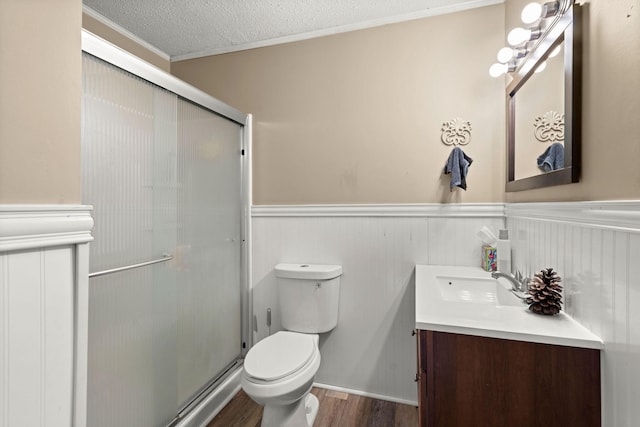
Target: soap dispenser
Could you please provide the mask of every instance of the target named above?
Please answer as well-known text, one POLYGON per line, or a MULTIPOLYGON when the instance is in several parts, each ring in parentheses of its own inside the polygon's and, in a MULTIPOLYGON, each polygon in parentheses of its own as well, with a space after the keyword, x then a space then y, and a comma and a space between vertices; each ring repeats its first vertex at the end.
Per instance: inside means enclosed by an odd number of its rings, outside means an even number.
POLYGON ((504 229, 499 230, 499 234, 497 242, 497 267, 498 271, 505 273, 511 273, 511 246, 508 233, 508 230, 504 229))

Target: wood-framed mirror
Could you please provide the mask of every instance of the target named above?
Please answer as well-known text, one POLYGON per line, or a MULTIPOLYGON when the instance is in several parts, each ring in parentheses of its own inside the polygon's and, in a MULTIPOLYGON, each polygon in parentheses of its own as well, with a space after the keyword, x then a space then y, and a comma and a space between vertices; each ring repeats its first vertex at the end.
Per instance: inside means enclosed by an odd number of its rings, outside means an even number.
POLYGON ((582 46, 581 7, 567 0, 562 12, 537 42, 513 74, 513 80, 506 88, 507 132, 507 168, 506 191, 511 192, 579 182, 580 177, 581 129, 582 46))

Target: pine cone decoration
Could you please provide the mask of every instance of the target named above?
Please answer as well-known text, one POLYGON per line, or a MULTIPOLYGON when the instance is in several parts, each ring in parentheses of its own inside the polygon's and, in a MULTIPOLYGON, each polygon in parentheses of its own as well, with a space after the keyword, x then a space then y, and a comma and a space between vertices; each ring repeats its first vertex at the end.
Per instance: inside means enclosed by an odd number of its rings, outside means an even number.
POLYGON ((554 315, 559 313, 562 307, 562 296, 561 292, 563 288, 559 283, 562 280, 552 268, 546 268, 537 273, 529 283, 529 288, 527 292, 529 296, 526 301, 529 305, 529 309, 535 313, 547 315, 554 315))

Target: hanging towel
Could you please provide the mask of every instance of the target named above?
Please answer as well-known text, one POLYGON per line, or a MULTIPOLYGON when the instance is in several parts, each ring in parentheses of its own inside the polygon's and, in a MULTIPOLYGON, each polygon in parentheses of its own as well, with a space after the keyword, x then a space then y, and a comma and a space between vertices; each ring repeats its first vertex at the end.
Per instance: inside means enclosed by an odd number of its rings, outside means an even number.
POLYGON ((467 190, 466 177, 469 167, 473 160, 465 154, 461 148, 455 147, 450 154, 443 171, 444 174, 451 174, 451 179, 450 186, 451 192, 456 185, 464 190, 467 190))
POLYGON ((558 142, 555 142, 548 147, 537 159, 537 164, 540 169, 545 172, 548 172, 564 168, 564 148, 562 144, 558 142))

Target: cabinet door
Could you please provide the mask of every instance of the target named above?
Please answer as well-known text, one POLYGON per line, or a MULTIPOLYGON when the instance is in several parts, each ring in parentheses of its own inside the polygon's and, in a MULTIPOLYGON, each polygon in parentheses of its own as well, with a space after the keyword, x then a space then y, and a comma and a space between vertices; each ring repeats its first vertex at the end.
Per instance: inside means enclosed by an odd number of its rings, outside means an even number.
POLYGON ((600 352, 596 350, 428 331, 426 347, 427 389, 427 425, 441 427, 473 426, 510 427, 600 427, 600 352))

